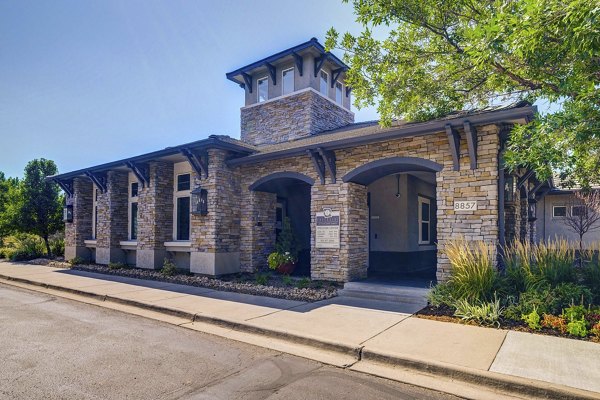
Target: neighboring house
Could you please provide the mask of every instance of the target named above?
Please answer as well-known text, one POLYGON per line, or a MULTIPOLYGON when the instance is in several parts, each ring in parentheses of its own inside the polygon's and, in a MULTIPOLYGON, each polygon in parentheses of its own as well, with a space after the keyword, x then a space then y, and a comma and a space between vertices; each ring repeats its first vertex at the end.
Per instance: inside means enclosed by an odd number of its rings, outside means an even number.
POLYGON ((84 257, 100 263, 127 262, 143 268, 160 268, 166 256, 193 273, 217 275, 265 268, 267 255, 272 251, 284 217, 288 216, 304 250, 300 254, 300 271, 316 279, 347 281, 363 278, 370 274, 388 277, 416 274, 445 280, 451 266, 441 250, 447 241, 460 237, 504 243, 505 239, 534 237, 535 226, 527 205, 542 195, 545 189, 528 170, 511 176, 502 169, 502 151, 512 125, 531 121, 536 108, 526 103, 469 112, 457 112, 440 119, 417 123, 397 122, 384 129, 377 121, 356 123, 351 108, 351 88, 345 84, 346 65, 314 39, 228 73, 226 77, 244 89, 245 105, 241 110, 241 139, 213 135, 206 139, 51 177, 58 182, 68 195, 66 214, 66 258, 84 257))
MULTIPOLYGON (((546 240, 563 239, 573 243, 579 243, 579 235, 565 224, 565 219, 567 215, 576 215, 581 202, 576 199, 575 194, 582 189, 578 186, 568 186, 563 183, 557 175, 552 180, 552 189, 538 202, 537 209, 536 234, 538 242, 546 240)), ((596 245, 600 244, 600 222, 594 225, 595 229, 591 230, 583 236, 584 246, 588 247, 592 245, 596 245)), ((596 186, 591 189, 599 190, 600 186, 596 186)))

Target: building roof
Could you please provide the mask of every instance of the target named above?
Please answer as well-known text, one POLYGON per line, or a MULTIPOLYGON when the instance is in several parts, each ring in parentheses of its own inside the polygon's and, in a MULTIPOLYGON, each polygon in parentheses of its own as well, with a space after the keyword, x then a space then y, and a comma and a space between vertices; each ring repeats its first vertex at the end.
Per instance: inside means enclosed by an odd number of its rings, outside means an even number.
POLYGON ((315 56, 325 56, 328 61, 340 68, 347 70, 348 66, 346 64, 333 54, 325 50, 324 46, 319 43, 317 39, 313 37, 308 41, 272 55, 225 74, 228 79, 242 86, 245 85, 244 74, 251 75, 256 69, 264 67, 269 64, 274 63, 286 57, 292 57, 295 55, 301 55, 312 52, 315 56))
MULTIPOLYGON (((565 179, 563 179, 559 173, 554 173, 552 179, 554 188, 551 192, 552 194, 569 193, 575 192, 581 190, 582 186, 578 182, 570 183, 565 179)), ((592 183, 590 189, 600 189, 600 184, 592 183)))

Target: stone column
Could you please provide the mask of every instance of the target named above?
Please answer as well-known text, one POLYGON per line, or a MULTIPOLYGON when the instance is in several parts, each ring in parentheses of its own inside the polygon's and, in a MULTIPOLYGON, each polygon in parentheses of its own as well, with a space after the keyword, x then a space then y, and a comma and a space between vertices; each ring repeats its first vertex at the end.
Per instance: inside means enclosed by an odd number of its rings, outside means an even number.
POLYGON ((311 278, 344 282, 365 278, 367 274, 368 246, 368 220, 367 187, 353 183, 344 183, 339 181, 334 184, 315 184, 311 189, 311 278), (330 208, 334 211, 340 211, 340 249, 317 248, 315 243, 316 227, 316 213, 321 211, 325 208, 330 208))
POLYGON ((460 171, 454 171, 446 166, 443 170, 436 174, 437 230, 438 248, 437 275, 438 281, 444 281, 448 279, 451 267, 448 259, 444 252, 444 246, 449 241, 462 237, 470 241, 484 241, 488 243, 496 244, 498 240, 498 168, 499 144, 499 128, 495 125, 487 125, 477 128, 477 166, 476 170, 471 170, 466 140, 461 141, 460 155, 460 171), (474 199, 477 203, 477 210, 458 212, 454 211, 454 201, 469 201, 474 199))
POLYGON ((263 268, 267 266, 267 257, 275 249, 276 235, 275 227, 276 217, 276 207, 277 197, 274 193, 251 191, 247 188, 241 188, 242 195, 241 199, 240 242, 240 267, 242 271, 248 272, 252 272, 259 268, 263 268))
POLYGON ((173 173, 173 164, 169 162, 156 162, 149 163, 149 171, 150 181, 149 186, 142 188, 140 184, 138 191, 138 222, 136 260, 136 265, 141 268, 156 269, 162 267, 166 253, 164 242, 171 241, 173 236, 173 173))
POLYGON ((528 241, 530 237, 530 225, 528 217, 528 191, 526 188, 528 184, 527 181, 519 192, 520 194, 519 204, 520 210, 520 221, 521 221, 519 233, 519 240, 524 243, 528 241))
POLYGON ((82 258, 90 261, 91 253, 85 246, 84 241, 92 238, 93 189, 92 182, 86 178, 74 178, 73 183, 73 196, 67 199, 67 204, 73 205, 73 221, 65 223, 65 259, 70 260, 76 257, 82 258))
POLYGON ((516 241, 518 241, 520 237, 521 215, 520 205, 520 201, 518 198, 514 201, 509 203, 505 203, 505 240, 507 245, 510 245, 516 241))
POLYGON ((191 222, 191 236, 192 246, 190 256, 190 272, 211 275, 219 275, 240 272, 240 209, 239 178, 225 163, 229 153, 223 150, 211 149, 208 152, 208 175, 207 179, 200 179, 194 172, 194 188, 199 187, 207 190, 208 204, 208 215, 192 215, 191 222))
POLYGON ((98 212, 96 243, 96 262, 99 264, 107 264, 111 262, 126 262, 126 254, 120 247, 120 241, 127 240, 128 217, 127 213, 128 207, 128 173, 120 171, 108 171, 107 176, 107 189, 105 193, 99 193, 97 202, 98 212))

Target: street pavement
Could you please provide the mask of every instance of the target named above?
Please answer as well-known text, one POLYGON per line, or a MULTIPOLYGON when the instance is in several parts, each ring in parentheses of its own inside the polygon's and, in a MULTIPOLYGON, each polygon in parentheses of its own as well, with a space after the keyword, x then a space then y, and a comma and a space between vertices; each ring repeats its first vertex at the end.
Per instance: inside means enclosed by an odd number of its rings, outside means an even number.
POLYGON ((457 399, 449 395, 326 365, 313 361, 137 316, 0 284, 0 399, 279 399, 457 399))

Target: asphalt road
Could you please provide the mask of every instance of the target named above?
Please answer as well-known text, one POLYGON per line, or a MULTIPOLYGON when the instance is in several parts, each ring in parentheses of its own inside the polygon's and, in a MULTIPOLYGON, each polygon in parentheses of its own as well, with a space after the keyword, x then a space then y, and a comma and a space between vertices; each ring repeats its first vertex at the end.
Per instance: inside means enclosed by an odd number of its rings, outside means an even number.
POLYGON ((7 286, 0 284, 0 399, 296 399, 457 399, 452 396, 325 365, 312 361, 155 321, 69 300, 7 286))

